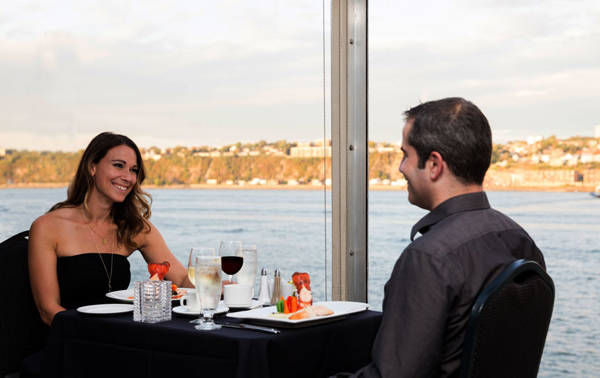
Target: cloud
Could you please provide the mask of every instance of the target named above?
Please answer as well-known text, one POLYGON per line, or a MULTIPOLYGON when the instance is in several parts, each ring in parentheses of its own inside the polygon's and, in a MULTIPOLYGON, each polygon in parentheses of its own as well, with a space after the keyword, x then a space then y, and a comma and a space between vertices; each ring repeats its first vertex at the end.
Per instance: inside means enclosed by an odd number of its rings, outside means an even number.
MULTIPOLYGON (((44 2, 8 2, 0 15, 0 145, 9 146, 11 137, 26 146, 27 134, 34 144, 57 135, 57 142, 47 147, 61 145, 58 135, 82 135, 81 141, 109 128, 157 143, 204 144, 263 139, 310 139, 322 134, 323 117, 322 22, 321 3, 308 0, 284 3, 259 0, 254 2, 149 1, 143 2, 49 0, 44 2), (17 135, 7 130, 21 130, 17 135)), ((401 111, 426 99, 460 95, 471 99, 483 108, 498 129, 535 134, 539 131, 584 133, 587 127, 598 122, 599 81, 600 35, 596 30, 600 14, 600 3, 592 1, 441 1, 405 2, 386 0, 370 3, 369 78, 370 136, 378 140, 400 140, 401 111)))

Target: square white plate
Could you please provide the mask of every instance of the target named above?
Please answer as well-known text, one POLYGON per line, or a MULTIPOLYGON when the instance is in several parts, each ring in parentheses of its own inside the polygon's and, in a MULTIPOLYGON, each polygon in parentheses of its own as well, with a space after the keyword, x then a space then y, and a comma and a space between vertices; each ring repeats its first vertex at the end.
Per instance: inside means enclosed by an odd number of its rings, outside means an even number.
POLYGON ((225 316, 230 317, 244 319, 260 324, 265 324, 291 327, 308 325, 331 321, 349 314, 365 311, 369 308, 369 304, 358 302, 330 301, 324 302, 317 302, 313 305, 321 305, 330 309, 335 313, 325 316, 319 316, 312 318, 296 320, 292 320, 285 318, 272 316, 277 311, 275 306, 264 307, 241 312, 229 313, 225 316))

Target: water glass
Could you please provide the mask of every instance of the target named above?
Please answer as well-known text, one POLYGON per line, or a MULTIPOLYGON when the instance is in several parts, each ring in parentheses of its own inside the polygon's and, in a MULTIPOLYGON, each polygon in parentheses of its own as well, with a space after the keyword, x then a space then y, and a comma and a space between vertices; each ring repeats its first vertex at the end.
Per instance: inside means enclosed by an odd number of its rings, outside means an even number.
POLYGON ((199 330, 208 330, 221 329, 221 326, 213 322, 213 315, 219 303, 221 295, 221 257, 216 255, 214 251, 211 253, 204 250, 202 253, 198 253, 196 257, 195 272, 196 291, 200 304, 202 315, 205 320, 194 327, 199 330))
MULTIPOLYGON (((196 257, 201 255, 216 256, 216 249, 208 247, 194 247, 190 249, 188 261, 188 276, 191 282, 196 286, 195 279, 195 271, 196 257)), ((198 324, 203 322, 203 318, 194 319, 189 321, 189 322, 194 324, 198 324)), ((200 302, 197 291, 194 291, 194 295, 196 295, 197 302, 200 302)))
POLYGON ((171 320, 171 281, 148 280, 146 281, 138 281, 134 282, 134 321, 138 321, 148 323, 154 323, 171 320))
POLYGON ((252 288, 252 295, 254 298, 254 290, 257 274, 257 247, 254 245, 243 245, 242 250, 243 263, 242 267, 236 275, 238 284, 250 285, 252 288))

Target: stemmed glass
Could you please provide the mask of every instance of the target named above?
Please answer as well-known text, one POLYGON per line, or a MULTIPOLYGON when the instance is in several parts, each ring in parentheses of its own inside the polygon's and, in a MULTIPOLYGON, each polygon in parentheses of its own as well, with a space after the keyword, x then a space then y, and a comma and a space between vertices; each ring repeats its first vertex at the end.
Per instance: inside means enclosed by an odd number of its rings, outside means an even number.
POLYGON ((189 254, 187 268, 188 277, 191 283, 195 285, 195 261, 194 254, 195 250, 197 253, 198 249, 199 248, 191 248, 189 254))
POLYGON ((224 273, 229 274, 228 281, 233 284, 233 280, 232 276, 238 272, 241 268, 243 264, 242 246, 240 241, 219 241, 219 254, 221 257, 221 266, 224 273))
POLYGON ((199 250, 196 255, 195 274, 195 281, 196 291, 200 303, 200 307, 204 321, 194 327, 199 330, 211 330, 220 329, 221 326, 213 322, 213 315, 218 306, 221 294, 221 257, 216 255, 215 249, 199 250))
MULTIPOLYGON (((187 267, 188 277, 192 284, 196 287, 195 278, 195 272, 196 256, 200 254, 200 255, 205 254, 216 256, 216 249, 214 248, 198 247, 194 247, 190 249, 187 267)), ((199 319, 194 319, 189 322, 191 323, 198 324, 203 322, 203 318, 197 318, 199 319)), ((197 291, 195 289, 194 293, 197 297, 198 301, 196 302, 200 302, 197 291)))

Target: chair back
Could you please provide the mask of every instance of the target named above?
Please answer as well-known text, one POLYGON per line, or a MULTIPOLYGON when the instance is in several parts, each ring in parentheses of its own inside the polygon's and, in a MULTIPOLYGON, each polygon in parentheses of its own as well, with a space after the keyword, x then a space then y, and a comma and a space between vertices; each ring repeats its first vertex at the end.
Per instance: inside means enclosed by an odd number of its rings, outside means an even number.
POLYGON ((46 341, 47 328, 40 318, 39 313, 34 303, 29 280, 28 259, 28 230, 11 237, 0 244, 0 372, 0 376, 20 369, 22 360, 26 357, 40 350, 46 341))
POLYGON ((527 378, 537 376, 539 366, 552 313, 555 293, 553 281, 537 262, 517 260, 504 269, 479 295, 473 307, 466 330, 460 374, 461 378, 485 377, 490 378, 498 377, 527 378))

